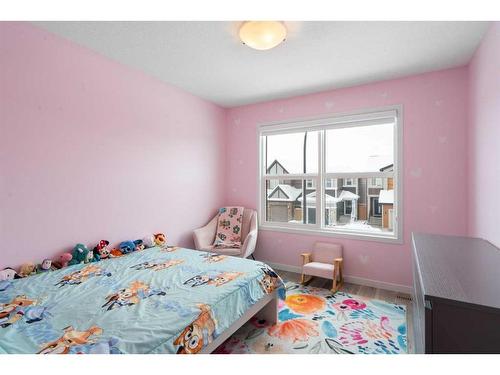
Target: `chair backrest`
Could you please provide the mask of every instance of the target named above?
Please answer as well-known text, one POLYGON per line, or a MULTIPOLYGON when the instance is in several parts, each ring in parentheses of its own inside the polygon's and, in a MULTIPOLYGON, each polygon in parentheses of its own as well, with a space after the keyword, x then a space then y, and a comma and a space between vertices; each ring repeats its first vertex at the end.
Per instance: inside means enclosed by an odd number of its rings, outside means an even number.
POLYGON ((243 217, 242 229, 241 236, 242 242, 244 242, 248 234, 251 230, 256 229, 251 227, 252 219, 255 214, 256 216, 256 211, 248 208, 244 208, 243 217))
POLYGON ((342 245, 338 244, 322 242, 316 242, 313 247, 313 258, 312 256, 314 262, 329 263, 333 263, 333 260, 337 258, 342 257, 343 252, 342 249, 342 245))

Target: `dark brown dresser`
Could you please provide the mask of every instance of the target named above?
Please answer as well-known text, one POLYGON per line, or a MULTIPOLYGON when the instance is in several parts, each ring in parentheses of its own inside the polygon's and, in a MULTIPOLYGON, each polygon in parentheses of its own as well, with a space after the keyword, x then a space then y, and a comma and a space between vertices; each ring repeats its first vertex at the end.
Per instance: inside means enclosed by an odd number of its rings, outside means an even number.
POLYGON ((485 240, 473 238, 413 233, 412 238, 413 252, 412 256, 414 285, 413 298, 414 346, 416 353, 500 353, 500 250, 485 240))

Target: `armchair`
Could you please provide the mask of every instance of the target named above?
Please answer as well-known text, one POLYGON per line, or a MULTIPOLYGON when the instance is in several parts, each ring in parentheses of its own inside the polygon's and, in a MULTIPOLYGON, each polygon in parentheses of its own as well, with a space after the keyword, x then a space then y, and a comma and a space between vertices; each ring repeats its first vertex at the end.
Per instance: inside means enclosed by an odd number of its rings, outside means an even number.
POLYGON ((302 268, 301 283, 303 284, 308 282, 311 278, 311 276, 315 276, 333 280, 331 292, 336 293, 343 284, 343 255, 342 246, 338 244, 319 242, 315 242, 312 252, 301 253, 303 264, 302 268))
POLYGON ((257 214, 255 210, 245 208, 243 213, 241 234, 242 242, 241 248, 214 248, 213 244, 214 242, 217 229, 218 215, 211 219, 211 221, 203 227, 194 230, 193 237, 196 250, 208 251, 223 255, 237 256, 238 257, 246 258, 250 256, 254 259, 253 254, 256 244, 258 232, 257 218, 257 214))

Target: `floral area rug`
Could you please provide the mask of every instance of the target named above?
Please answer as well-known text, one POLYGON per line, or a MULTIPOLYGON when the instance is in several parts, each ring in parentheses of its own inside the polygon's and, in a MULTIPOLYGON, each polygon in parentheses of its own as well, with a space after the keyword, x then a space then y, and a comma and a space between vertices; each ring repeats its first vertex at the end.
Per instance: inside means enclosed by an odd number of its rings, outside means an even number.
POLYGON ((266 321, 253 318, 215 350, 216 354, 269 354, 273 353, 310 354, 328 353, 337 354, 403 354, 407 352, 406 308, 403 306, 340 292, 333 294, 328 290, 319 288, 302 286, 298 284, 288 282, 286 300, 279 303, 279 323, 271 326, 266 321))

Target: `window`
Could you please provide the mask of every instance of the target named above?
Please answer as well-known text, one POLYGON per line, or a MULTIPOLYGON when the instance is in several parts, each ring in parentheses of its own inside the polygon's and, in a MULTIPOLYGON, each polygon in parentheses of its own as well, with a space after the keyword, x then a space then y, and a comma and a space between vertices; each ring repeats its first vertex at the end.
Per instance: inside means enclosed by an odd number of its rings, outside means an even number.
POLYGON ((336 189, 337 187, 337 180, 335 179, 326 179, 325 186, 326 189, 336 189))
POLYGON ((343 186, 355 186, 355 182, 353 178, 346 178, 345 180, 344 178, 344 182, 343 186))
POLYGON ((306 186, 308 189, 315 188, 315 180, 307 180, 306 182, 306 186))
POLYGON ((369 179, 370 182, 370 186, 375 187, 383 187, 383 179, 381 178, 373 178, 369 179))
POLYGON ((367 113, 358 113, 333 117, 261 126, 259 131, 260 145, 260 178, 259 207, 260 225, 264 229, 291 231, 321 232, 327 235, 355 236, 361 238, 392 240, 401 240, 401 184, 399 167, 401 151, 401 136, 400 107, 391 108, 367 113))
POLYGON ((344 204, 344 215, 351 215, 352 211, 352 201, 345 201, 344 204))

